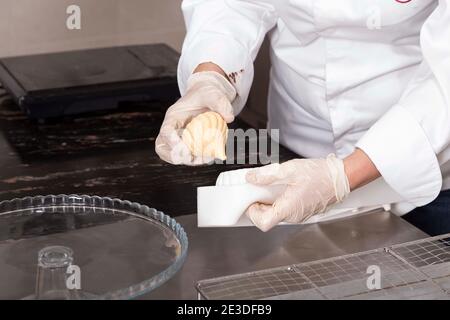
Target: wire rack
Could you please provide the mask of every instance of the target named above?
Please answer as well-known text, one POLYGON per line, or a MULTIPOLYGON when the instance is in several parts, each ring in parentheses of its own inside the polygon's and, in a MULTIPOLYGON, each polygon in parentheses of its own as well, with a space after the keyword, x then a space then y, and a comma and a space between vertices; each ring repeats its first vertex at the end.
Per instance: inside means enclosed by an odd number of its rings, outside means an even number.
POLYGON ((197 285, 200 299, 356 299, 450 299, 450 234, 416 241, 375 250, 328 259, 242 274, 200 281, 197 285), (376 282, 374 275, 379 272, 380 281, 376 282))

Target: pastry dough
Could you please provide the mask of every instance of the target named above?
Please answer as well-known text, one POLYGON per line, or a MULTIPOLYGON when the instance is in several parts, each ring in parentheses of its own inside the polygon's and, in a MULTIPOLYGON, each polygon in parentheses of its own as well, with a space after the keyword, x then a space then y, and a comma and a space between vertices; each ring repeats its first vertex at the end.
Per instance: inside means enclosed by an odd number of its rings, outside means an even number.
POLYGON ((201 114, 192 119, 183 131, 182 138, 183 142, 187 145, 193 155, 199 157, 203 157, 226 160, 225 148, 228 134, 228 128, 226 123, 222 117, 216 112, 209 111, 201 114))

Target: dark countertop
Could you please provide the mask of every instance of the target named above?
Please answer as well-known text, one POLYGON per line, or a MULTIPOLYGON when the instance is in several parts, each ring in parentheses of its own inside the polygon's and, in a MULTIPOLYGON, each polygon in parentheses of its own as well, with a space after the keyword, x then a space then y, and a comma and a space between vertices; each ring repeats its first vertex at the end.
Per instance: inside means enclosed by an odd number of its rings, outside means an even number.
MULTIPOLYGON (((357 217, 352 219, 306 226, 278 227, 268 233, 263 233, 254 228, 199 229, 196 225, 196 190, 198 186, 213 185, 218 174, 222 171, 235 169, 244 165, 217 165, 198 167, 173 166, 162 162, 154 152, 154 142, 167 105, 159 103, 127 105, 116 111, 41 123, 32 122, 10 101, 5 93, 0 90, 0 200, 36 195, 71 193, 116 197, 152 206, 172 216, 184 216, 177 218, 188 233, 190 245, 187 261, 180 272, 160 289, 142 297, 146 299, 175 298, 196 299, 195 285, 197 281, 207 278, 307 261, 366 250, 425 237, 424 234, 403 220, 387 212, 357 217)), ((280 147, 280 161, 285 161, 296 156, 291 152, 280 147)), ((236 120, 235 127, 248 127, 242 122, 236 120)))
MULTIPOLYGON (((51 121, 47 123, 31 122, 9 99, 6 93, 0 87, 0 201, 19 197, 52 194, 83 194, 115 197, 126 200, 134 201, 154 207, 172 216, 196 213, 196 188, 200 186, 213 185, 219 173, 249 165, 213 165, 198 167, 175 166, 165 163, 159 159, 154 150, 154 143, 168 103, 146 103, 125 105, 113 112, 95 114, 51 121)), ((279 157, 282 161, 294 157, 293 153, 281 148, 279 157)), ((248 127, 242 122, 237 120, 233 127, 248 127)))

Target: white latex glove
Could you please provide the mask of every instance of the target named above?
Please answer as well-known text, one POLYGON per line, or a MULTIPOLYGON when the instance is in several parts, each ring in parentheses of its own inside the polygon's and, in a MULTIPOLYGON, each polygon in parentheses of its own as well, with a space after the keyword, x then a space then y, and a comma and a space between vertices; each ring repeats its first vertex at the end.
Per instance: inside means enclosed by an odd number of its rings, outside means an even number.
POLYGON ((330 205, 342 201, 350 192, 349 183, 345 173, 343 161, 336 158, 333 154, 324 159, 297 159, 288 161, 282 164, 273 164, 249 171, 246 176, 247 182, 258 186, 285 185, 286 189, 280 197, 272 204, 255 203, 248 208, 246 213, 255 225, 263 231, 267 231, 281 222, 299 223, 306 220, 315 214, 324 212, 330 205))
POLYGON ((167 110, 160 132, 155 142, 155 150, 161 159, 172 164, 197 165, 207 163, 215 159, 206 159, 202 157, 194 157, 188 148, 183 142, 181 138, 182 129, 189 123, 192 118, 202 113, 209 111, 214 111, 221 115, 228 124, 234 120, 234 115, 233 108, 231 104, 236 96, 236 91, 232 84, 227 79, 217 72, 200 72, 191 75, 188 81, 186 94, 167 110))

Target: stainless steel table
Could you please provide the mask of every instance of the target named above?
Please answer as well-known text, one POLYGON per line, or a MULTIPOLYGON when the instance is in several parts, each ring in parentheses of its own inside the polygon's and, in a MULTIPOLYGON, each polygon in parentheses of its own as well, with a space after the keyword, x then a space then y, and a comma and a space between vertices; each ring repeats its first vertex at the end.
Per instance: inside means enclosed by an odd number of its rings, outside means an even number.
MULTIPOLYGON (((112 114, 105 115, 101 114, 41 124, 30 122, 20 110, 12 104, 5 91, 0 88, 0 165, 3 169, 0 173, 0 200, 39 194, 73 193, 109 196, 147 204, 173 216, 194 212, 196 205, 196 187, 212 185, 221 171, 235 169, 239 166, 221 166, 192 167, 174 166, 162 162, 154 152, 154 140, 159 130, 166 106, 147 104, 129 106, 112 114)), ((197 229, 195 215, 180 216, 175 218, 186 228, 190 243, 188 258, 182 270, 172 279, 154 292, 142 297, 149 299, 196 299, 195 283, 199 280, 342 255, 422 238, 427 236, 400 218, 387 213, 376 213, 340 221, 307 226, 281 226, 267 233, 263 233, 253 228, 197 229)), ((286 161, 297 156, 280 147, 280 161, 286 161)), ((247 128, 240 121, 235 128, 247 128)))
POLYGON ((197 299, 197 294, 195 288, 197 281, 215 277, 259 270, 297 263, 322 259, 347 254, 354 253, 415 240, 427 237, 427 235, 402 219, 388 212, 378 211, 346 219, 318 224, 299 226, 279 226, 267 233, 263 233, 255 228, 248 227, 230 228, 198 228, 195 214, 176 218, 184 226, 189 238, 189 252, 185 264, 176 276, 155 291, 142 297, 142 299, 197 299))

